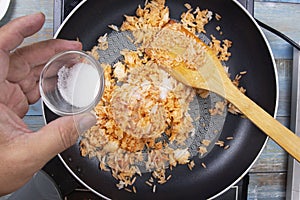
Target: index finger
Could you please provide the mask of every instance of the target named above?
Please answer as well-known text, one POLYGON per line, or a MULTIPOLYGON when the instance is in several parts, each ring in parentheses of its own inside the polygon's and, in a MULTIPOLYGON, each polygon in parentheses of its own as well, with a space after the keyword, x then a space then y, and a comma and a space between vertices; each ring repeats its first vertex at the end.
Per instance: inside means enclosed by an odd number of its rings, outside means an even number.
POLYGON ((36 14, 29 15, 17 18, 0 28, 0 49, 4 51, 8 54, 11 50, 13 50, 23 42, 24 38, 25 38, 32 35, 38 31, 40 30, 44 23, 45 19, 45 18, 44 14, 40 13, 36 13, 36 14))
POLYGON ((44 64, 52 57, 59 52, 69 50, 78 50, 82 49, 82 43, 75 41, 71 41, 59 39, 52 39, 43 41, 19 48, 10 55, 10 66, 9 71, 7 76, 7 80, 14 82, 18 82, 25 78, 32 69, 34 67, 39 66, 44 64))

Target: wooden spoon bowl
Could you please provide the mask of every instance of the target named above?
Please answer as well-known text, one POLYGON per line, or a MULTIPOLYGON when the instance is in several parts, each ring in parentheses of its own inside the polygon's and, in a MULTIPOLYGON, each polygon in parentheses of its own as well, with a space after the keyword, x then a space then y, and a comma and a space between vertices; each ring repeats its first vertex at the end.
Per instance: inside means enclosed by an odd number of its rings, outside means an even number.
POLYGON ((196 36, 177 23, 171 22, 159 31, 151 43, 146 49, 146 54, 152 58, 155 62, 179 81, 191 87, 208 90, 218 94, 226 99, 239 109, 242 113, 267 135, 269 136, 292 156, 298 161, 300 161, 300 138, 280 123, 244 94, 233 84, 221 63, 217 57, 214 51, 196 36))

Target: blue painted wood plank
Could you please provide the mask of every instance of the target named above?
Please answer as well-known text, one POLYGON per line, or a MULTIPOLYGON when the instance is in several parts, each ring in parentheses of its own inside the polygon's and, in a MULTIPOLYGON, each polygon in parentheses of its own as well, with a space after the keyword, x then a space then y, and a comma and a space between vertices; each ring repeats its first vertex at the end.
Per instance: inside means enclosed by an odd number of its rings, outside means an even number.
POLYGON ((40 129, 45 125, 44 120, 45 119, 41 116, 25 116, 23 119, 23 120, 26 124, 30 130, 35 131, 39 130, 40 129))
POLYGON ((26 115, 29 116, 38 116, 42 115, 42 113, 41 100, 39 100, 39 101, 32 105, 30 105, 29 109, 26 115))
MULTIPOLYGON (((266 146, 261 154, 258 159, 252 167, 250 171, 250 173, 254 174, 257 173, 270 173, 275 172, 273 173, 286 172, 287 170, 287 164, 288 154, 276 143, 271 139, 269 139, 266 145, 266 146)), ((287 117, 279 117, 277 118, 276 118, 280 123, 287 127, 289 127, 289 118, 287 117)))
MULTIPOLYGON (((266 2, 256 1, 254 5, 254 15, 257 19, 270 26, 280 31, 292 39, 297 42, 300 41, 300 24, 298 20, 300 17, 300 3, 292 3, 270 2, 266 2)), ((292 46, 277 36, 269 32, 264 30, 264 32, 269 42, 275 58, 286 59, 292 59, 292 46)))
POLYGON ((288 3, 300 3, 300 0, 254 0, 257 2, 273 2, 288 3))

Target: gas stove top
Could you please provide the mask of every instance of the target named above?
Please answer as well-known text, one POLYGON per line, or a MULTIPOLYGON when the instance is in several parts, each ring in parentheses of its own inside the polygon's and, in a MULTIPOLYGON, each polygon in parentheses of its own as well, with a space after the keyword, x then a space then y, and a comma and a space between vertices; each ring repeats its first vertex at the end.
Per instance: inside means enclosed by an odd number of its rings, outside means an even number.
MULTIPOLYGON (((62 199, 69 200, 83 200, 81 199, 97 200, 102 199, 91 192, 78 182, 68 171, 63 165, 59 158, 55 157, 42 169, 52 177, 61 193, 62 199)), ((67 16, 82 0, 54 0, 54 11, 53 22, 54 26, 53 29, 54 33, 56 32, 63 21, 67 16)), ((215 200, 240 200, 247 199, 248 179, 248 174, 242 180, 225 193, 217 198, 215 200)), ((254 0, 239 0, 240 3, 247 9, 249 13, 253 15, 254 7, 254 0)))

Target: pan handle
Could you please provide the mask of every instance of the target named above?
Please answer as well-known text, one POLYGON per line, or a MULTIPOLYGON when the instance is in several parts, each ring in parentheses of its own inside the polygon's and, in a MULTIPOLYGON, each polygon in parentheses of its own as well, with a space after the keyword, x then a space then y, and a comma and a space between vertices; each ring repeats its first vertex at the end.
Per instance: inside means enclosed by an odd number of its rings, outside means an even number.
POLYGON ((287 36, 281 32, 269 26, 255 18, 255 20, 260 26, 269 31, 278 36, 289 43, 290 44, 294 47, 299 51, 300 51, 300 45, 287 36))

